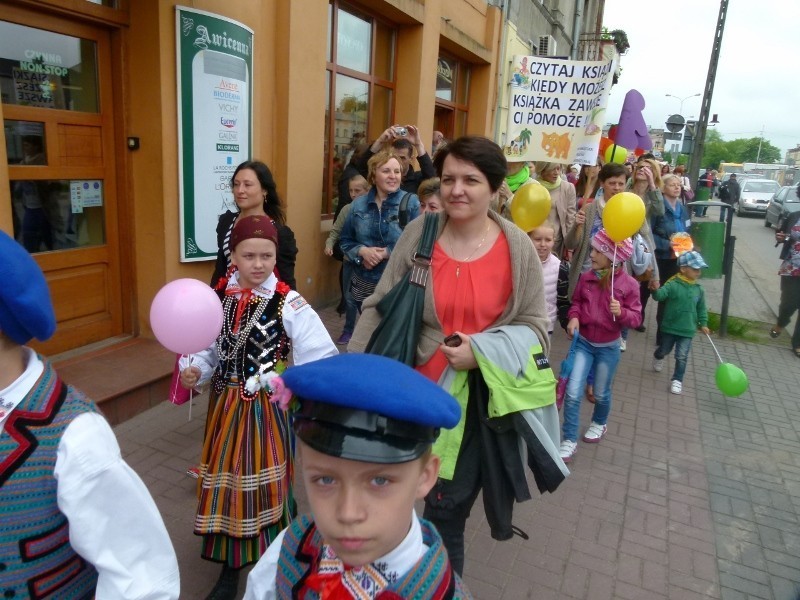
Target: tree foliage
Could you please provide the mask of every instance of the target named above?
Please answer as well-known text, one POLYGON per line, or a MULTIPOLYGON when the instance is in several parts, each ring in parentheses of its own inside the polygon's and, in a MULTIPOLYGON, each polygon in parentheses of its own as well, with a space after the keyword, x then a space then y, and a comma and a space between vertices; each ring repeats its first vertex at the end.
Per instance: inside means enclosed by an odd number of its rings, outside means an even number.
POLYGON ((720 162, 731 162, 735 163, 756 162, 771 164, 779 162, 781 158, 780 149, 771 144, 768 140, 757 137, 749 138, 739 138, 728 141, 723 140, 721 134, 715 130, 707 131, 701 167, 709 166, 716 169, 720 162))
MULTIPOLYGON (((682 154, 677 154, 676 165, 688 165, 688 155, 682 154)), ((673 157, 671 152, 667 151, 662 153, 663 160, 670 164, 672 164, 673 157)))

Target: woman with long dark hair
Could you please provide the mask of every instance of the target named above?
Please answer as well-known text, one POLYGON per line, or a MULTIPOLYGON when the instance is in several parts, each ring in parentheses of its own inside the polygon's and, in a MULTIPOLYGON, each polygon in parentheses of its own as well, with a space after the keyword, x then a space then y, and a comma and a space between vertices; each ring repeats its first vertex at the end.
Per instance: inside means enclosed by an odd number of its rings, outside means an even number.
POLYGON ((210 285, 216 289, 220 279, 225 276, 230 266, 230 252, 229 243, 231 233, 236 222, 245 216, 269 216, 278 231, 279 241, 276 268, 278 278, 293 289, 297 289, 294 273, 296 257, 298 251, 293 231, 286 225, 285 212, 272 174, 266 164, 260 161, 246 161, 237 166, 231 179, 231 188, 238 211, 228 211, 221 215, 217 226, 218 254, 210 285))

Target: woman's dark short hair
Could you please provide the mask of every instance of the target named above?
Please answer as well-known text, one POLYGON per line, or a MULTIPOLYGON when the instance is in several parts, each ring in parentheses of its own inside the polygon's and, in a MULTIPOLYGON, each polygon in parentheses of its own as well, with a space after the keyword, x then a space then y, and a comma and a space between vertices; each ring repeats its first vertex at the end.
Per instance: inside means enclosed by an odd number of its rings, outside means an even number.
POLYGON ((246 161, 237 166, 230 180, 231 186, 233 189, 235 179, 238 173, 244 169, 249 169, 254 171, 262 187, 267 193, 263 205, 265 213, 278 224, 285 225, 285 215, 272 173, 265 163, 260 161, 253 160, 251 161, 246 161))
POLYGON ((598 181, 603 182, 612 177, 621 176, 627 177, 627 171, 623 165, 616 163, 606 163, 601 169, 598 175, 598 181))
POLYGON ((493 192, 498 190, 506 176, 507 162, 502 150, 499 146, 490 139, 480 136, 463 136, 453 141, 436 153, 434 164, 437 174, 441 179, 444 161, 449 155, 457 159, 474 164, 485 176, 493 192))

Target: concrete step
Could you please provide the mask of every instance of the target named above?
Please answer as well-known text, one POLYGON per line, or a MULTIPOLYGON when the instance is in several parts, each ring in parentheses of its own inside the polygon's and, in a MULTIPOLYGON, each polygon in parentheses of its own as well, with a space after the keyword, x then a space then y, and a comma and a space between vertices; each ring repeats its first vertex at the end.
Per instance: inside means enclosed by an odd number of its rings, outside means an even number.
POLYGON ((175 355, 164 348, 155 340, 131 337, 120 337, 98 344, 51 357, 54 365, 61 378, 68 384, 82 391, 95 401, 111 424, 116 425, 162 402, 167 400, 172 371, 174 367, 175 355))

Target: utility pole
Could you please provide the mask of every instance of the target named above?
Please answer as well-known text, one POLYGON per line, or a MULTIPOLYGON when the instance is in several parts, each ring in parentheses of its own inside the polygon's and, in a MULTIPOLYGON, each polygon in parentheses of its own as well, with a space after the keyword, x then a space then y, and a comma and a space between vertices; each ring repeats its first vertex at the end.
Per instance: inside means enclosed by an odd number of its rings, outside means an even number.
POLYGON ((721 0, 719 14, 714 36, 708 73, 703 96, 701 110, 696 128, 695 143, 689 167, 689 175, 690 179, 696 187, 704 148, 704 144, 715 80, 728 4, 728 0, 721 0))
POLYGON ((764 132, 764 126, 762 123, 762 128, 761 133, 759 139, 759 143, 756 162, 757 166, 760 161, 760 154, 763 140, 764 132))

